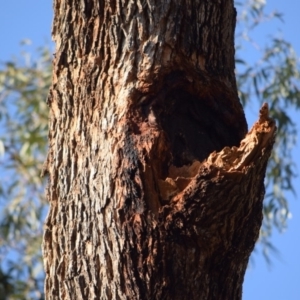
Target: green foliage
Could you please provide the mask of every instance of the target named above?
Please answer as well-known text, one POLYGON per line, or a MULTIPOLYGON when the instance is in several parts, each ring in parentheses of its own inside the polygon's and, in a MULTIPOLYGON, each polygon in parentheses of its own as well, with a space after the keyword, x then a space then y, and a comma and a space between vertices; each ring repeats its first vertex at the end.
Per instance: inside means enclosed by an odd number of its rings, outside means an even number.
POLYGON ((15 60, 3 64, 0 73, 0 155, 0 172, 1 176, 0 189, 0 274, 0 295, 6 299, 9 295, 11 299, 43 299, 43 276, 41 249, 42 226, 47 208, 44 193, 45 186, 40 174, 46 154, 47 146, 48 108, 46 104, 46 100, 51 80, 51 60, 49 50, 43 48, 38 51, 39 60, 31 62, 28 53, 23 53, 23 61, 19 62, 15 60))
MULTIPOLYGON (((0 299, 43 299, 43 277, 41 251, 42 226, 47 209, 44 193, 45 184, 39 175, 46 156, 47 140, 48 111, 46 100, 51 79, 51 55, 46 47, 39 50, 36 60, 32 61, 28 53, 23 53, 21 61, 14 60, 0 65, 0 172, 1 176, 0 187, 0 299)), ((271 114, 278 124, 278 133, 274 151, 270 160, 266 178, 267 192, 264 203, 264 220, 260 240, 264 253, 274 248, 270 241, 273 228, 284 229, 289 215, 288 203, 286 197, 287 191, 293 191, 293 180, 295 176, 295 166, 292 159, 291 150, 295 143, 297 131, 290 110, 300 107, 300 93, 299 89, 300 75, 299 61, 290 44, 282 38, 274 37, 268 38, 266 45, 260 45, 259 49, 252 38, 257 27, 267 20, 282 19, 281 14, 274 12, 266 14, 264 1, 253 0, 248 2, 236 3, 239 13, 238 27, 236 39, 237 49, 237 79, 241 100, 247 109, 256 103, 255 111, 258 112, 259 106, 264 102, 268 102, 271 114), (242 60, 245 45, 249 49, 249 45, 257 50, 258 58, 255 62, 242 60)))
POLYGON ((299 109, 300 105, 300 61, 293 49, 292 45, 283 39, 276 36, 272 36, 266 39, 267 43, 258 47, 251 36, 255 34, 255 28, 264 22, 276 19, 282 20, 282 15, 276 12, 265 14, 265 1, 252 0, 240 5, 242 20, 245 22, 240 22, 244 27, 239 26, 238 45, 237 72, 237 78, 241 100, 246 108, 253 105, 254 101, 260 107, 264 101, 269 104, 270 112, 271 117, 275 119, 277 124, 277 135, 274 147, 268 166, 266 180, 266 193, 264 203, 264 219, 260 237, 260 245, 267 260, 270 260, 269 250, 277 251, 270 241, 273 228, 283 231, 287 225, 287 220, 290 215, 287 198, 287 191, 295 192, 293 187, 296 174, 296 166, 293 160, 292 153, 292 149, 295 145, 297 136, 296 124, 293 121, 293 110, 299 109), (248 63, 239 58, 243 53, 243 46, 250 47, 255 51, 259 58, 254 62, 248 63))

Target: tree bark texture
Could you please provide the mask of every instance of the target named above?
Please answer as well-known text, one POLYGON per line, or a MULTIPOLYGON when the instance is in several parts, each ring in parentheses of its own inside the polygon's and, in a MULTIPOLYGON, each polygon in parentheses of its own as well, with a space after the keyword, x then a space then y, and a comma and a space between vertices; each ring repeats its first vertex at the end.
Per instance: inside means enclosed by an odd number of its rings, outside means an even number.
POLYGON ((234 70, 234 34, 236 15, 232 0, 209 1, 169 0, 80 0, 54 0, 53 38, 56 43, 56 51, 53 63, 53 81, 48 100, 50 111, 49 152, 44 171, 49 174, 48 195, 50 210, 46 220, 43 245, 44 264, 46 273, 45 286, 46 299, 52 299, 241 299, 243 278, 250 254, 258 236, 262 219, 263 183, 267 161, 273 144, 275 124, 269 119, 267 105, 262 106, 259 119, 248 134, 244 114, 238 98, 234 70))

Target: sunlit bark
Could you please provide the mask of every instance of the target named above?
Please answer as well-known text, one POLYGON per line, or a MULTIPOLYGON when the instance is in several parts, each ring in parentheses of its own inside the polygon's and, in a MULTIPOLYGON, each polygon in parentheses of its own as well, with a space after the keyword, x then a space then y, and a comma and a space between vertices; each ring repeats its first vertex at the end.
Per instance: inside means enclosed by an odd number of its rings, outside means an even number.
POLYGON ((53 82, 48 101, 50 109, 49 153, 45 170, 50 174, 47 195, 51 208, 46 221, 43 248, 46 275, 45 290, 48 299, 241 299, 243 279, 248 260, 258 235, 262 217, 263 183, 267 161, 273 144, 275 125, 268 117, 267 106, 262 107, 259 120, 245 138, 247 126, 237 93, 234 71, 234 33, 236 14, 232 0, 210 1, 182 1, 150 0, 146 1, 54 0, 53 38, 57 45, 53 66, 53 82))

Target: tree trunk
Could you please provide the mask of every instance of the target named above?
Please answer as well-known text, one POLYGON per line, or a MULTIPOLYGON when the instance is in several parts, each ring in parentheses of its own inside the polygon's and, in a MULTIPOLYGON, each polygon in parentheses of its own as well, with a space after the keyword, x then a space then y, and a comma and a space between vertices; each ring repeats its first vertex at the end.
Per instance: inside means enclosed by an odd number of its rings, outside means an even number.
POLYGON ((234 70, 234 34, 236 15, 232 0, 209 1, 159 0, 137 1, 119 0, 54 0, 53 37, 57 45, 53 65, 53 82, 48 101, 50 111, 49 152, 45 167, 50 176, 47 191, 50 207, 45 227, 43 250, 46 275, 45 290, 47 299, 230 299, 241 299, 243 280, 249 257, 259 233, 262 219, 263 183, 267 161, 273 144, 275 125, 269 118, 267 104, 262 107, 259 120, 245 137, 247 127, 243 111, 238 98, 234 70))

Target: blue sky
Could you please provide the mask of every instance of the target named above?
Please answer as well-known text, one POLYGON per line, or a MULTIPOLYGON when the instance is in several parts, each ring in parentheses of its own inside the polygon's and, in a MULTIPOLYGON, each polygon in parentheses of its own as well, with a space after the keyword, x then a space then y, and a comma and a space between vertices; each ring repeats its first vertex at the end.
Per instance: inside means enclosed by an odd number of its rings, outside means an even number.
MULTIPOLYGON (((287 230, 283 235, 275 231, 272 241, 279 251, 279 257, 271 256, 273 263, 271 267, 268 267, 262 255, 258 253, 253 256, 254 260, 254 264, 249 268, 245 277, 243 299, 248 300, 256 299, 257 300, 265 299, 280 300, 300 300, 300 201, 289 195, 290 210, 294 216, 289 221, 287 230)), ((48 0, 10 0, 8 1, 2 1, 0 8, 0 39, 1 43, 0 52, 0 61, 7 61, 13 56, 18 56, 21 50, 20 41, 26 38, 32 40, 32 45, 26 46, 26 50, 33 53, 37 47, 51 42, 52 1, 48 0)), ((258 42, 263 42, 266 35, 276 32, 280 29, 284 38, 291 42, 296 50, 299 57, 300 53, 300 37, 299 33, 300 27, 300 4, 299 0, 288 0, 284 1, 276 0, 266 2, 270 9, 276 9, 284 14, 284 23, 277 22, 265 25, 259 29, 258 37, 258 42)), ((293 152, 294 158, 298 166, 298 173, 300 173, 300 148, 298 143, 297 147, 293 152)), ((243 53, 247 56, 242 58, 248 61, 255 57, 255 49, 250 47, 243 53)), ((292 111, 289 113, 293 116, 298 126, 298 132, 300 132, 300 113, 292 111)), ((257 112, 253 116, 253 111, 249 110, 246 113, 250 127, 256 116, 257 112)), ((299 177, 295 183, 297 195, 300 195, 299 177)))

